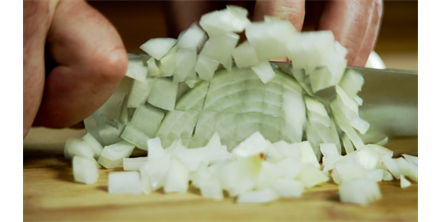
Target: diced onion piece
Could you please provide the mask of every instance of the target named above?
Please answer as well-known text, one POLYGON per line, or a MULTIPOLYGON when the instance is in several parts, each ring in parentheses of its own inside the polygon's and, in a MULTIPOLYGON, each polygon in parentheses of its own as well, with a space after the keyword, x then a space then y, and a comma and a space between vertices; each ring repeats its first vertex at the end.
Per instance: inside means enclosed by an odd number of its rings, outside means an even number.
MULTIPOLYGON (((130 124, 150 138, 154 138, 161 124, 162 120, 164 117, 164 111, 160 109, 148 104, 145 104, 138 107, 133 114, 130 124)), ((145 140, 144 143, 146 142, 145 140)))
POLYGON ((122 164, 122 159, 125 158, 129 157, 135 147, 135 146, 131 144, 124 141, 111 145, 107 146, 105 146, 98 160, 99 164, 106 168, 113 168, 118 166, 122 164))
POLYGON ((82 140, 89 144, 89 145, 92 149, 94 153, 94 158, 98 158, 100 156, 103 149, 103 147, 95 138, 92 134, 88 133, 86 135, 81 138, 81 140, 82 140))
POLYGON ((141 181, 141 188, 144 194, 150 194, 152 190, 150 177, 149 174, 149 167, 146 167, 144 166, 148 164, 143 163, 145 164, 143 165, 141 165, 139 169, 140 173, 141 181))
POLYGON ((142 193, 140 176, 139 172, 111 172, 110 174, 109 172, 108 185, 108 191, 109 193, 132 194, 140 194, 142 193))
POLYGON ((310 165, 306 165, 299 175, 295 178, 300 181, 304 184, 305 187, 309 188, 328 181, 329 180, 328 176, 326 176, 318 169, 310 165))
POLYGON ((321 152, 323 155, 323 163, 324 167, 323 171, 327 171, 333 169, 336 162, 340 160, 342 157, 337 151, 336 145, 331 143, 326 144, 325 142, 324 144, 320 144, 320 148, 321 152))
POLYGON ((274 176, 276 177, 280 177, 288 179, 295 179, 304 169, 304 165, 293 159, 289 158, 288 158, 281 161, 276 164, 277 170, 279 172, 273 172, 274 176))
POLYGON ((246 9, 231 5, 233 6, 229 6, 225 9, 204 14, 201 18, 199 23, 203 29, 207 32, 210 37, 224 34, 228 32, 242 32, 246 26, 250 24, 250 22, 247 17, 248 13, 246 9))
POLYGON ((382 180, 386 181, 390 181, 393 180, 393 177, 391 173, 386 170, 383 170, 383 175, 382 180))
POLYGON ((138 157, 136 158, 123 158, 123 169, 126 170, 139 170, 141 166, 143 166, 147 161, 147 157, 138 157))
POLYGON ((363 104, 363 99, 360 97, 356 95, 356 96, 353 97, 354 101, 360 106, 364 105, 363 104))
POLYGON ((336 162, 334 171, 336 171, 339 175, 340 184, 341 183, 356 179, 362 179, 367 178, 366 172, 364 168, 361 165, 353 163, 344 163, 336 162))
POLYGON ((405 188, 410 186, 411 185, 410 181, 408 181, 401 173, 400 178, 400 184, 401 188, 405 188))
POLYGON ((204 80, 209 81, 211 80, 215 72, 219 65, 219 62, 216 60, 212 59, 200 54, 197 59, 194 70, 198 73, 199 78, 204 80))
POLYGON ((131 125, 127 125, 121 135, 121 138, 125 141, 134 145, 140 149, 145 150, 147 150, 147 140, 151 138, 149 137, 142 132, 138 130, 138 129, 131 125))
POLYGON ((378 168, 381 166, 381 162, 380 157, 373 149, 368 148, 364 146, 362 149, 357 152, 357 155, 359 159, 360 164, 365 168, 368 169, 373 169, 378 168))
POLYGON ((329 58, 332 54, 334 49, 334 37, 332 31, 319 31, 317 32, 303 32, 296 35, 288 42, 287 46, 288 56, 292 61, 293 69, 301 68, 305 69, 309 71, 317 67, 322 66, 327 62, 329 58))
POLYGON ((360 73, 351 69, 348 69, 344 74, 342 79, 339 85, 346 93, 350 98, 352 98, 356 97, 358 92, 361 91, 362 87, 364 83, 364 79, 360 73))
POLYGON ((224 198, 222 189, 219 181, 217 177, 213 177, 207 180, 204 180, 200 182, 200 187, 201 193, 203 197, 209 198, 217 200, 220 200, 224 198))
POLYGON ((308 141, 305 141, 300 143, 299 142, 299 146, 302 154, 300 162, 304 164, 310 164, 314 167, 319 169, 320 167, 318 160, 312 147, 308 141))
POLYGON ((180 33, 179 37, 178 38, 177 47, 180 48, 199 48, 204 42, 206 38, 205 36, 205 32, 196 24, 198 23, 193 23, 188 29, 180 33))
POLYGON ((72 160, 72 164, 74 179, 77 182, 88 184, 92 184, 96 182, 98 178, 98 170, 96 165, 96 161, 92 158, 83 157, 79 156, 74 156, 72 160))
POLYGON ((178 192, 183 193, 187 191, 188 187, 189 176, 189 172, 183 164, 178 160, 174 158, 172 158, 165 183, 164 186, 164 191, 167 193, 174 192, 178 192))
POLYGON ((343 143, 343 145, 345 149, 346 154, 348 154, 352 152, 354 152, 354 147, 352 143, 347 135, 347 134, 344 133, 341 138, 343 143))
POLYGON ((350 125, 344 120, 337 116, 336 116, 335 120, 339 127, 345 132, 356 148, 357 149, 359 150, 360 149, 364 146, 364 144, 362 140, 355 130, 353 129, 351 125, 350 125))
POLYGON ((418 167, 407 161, 403 158, 402 157, 395 160, 401 172, 404 176, 406 176, 416 182, 418 182, 418 167))
POLYGON ((146 164, 141 167, 140 168, 140 172, 141 172, 148 175, 148 178, 150 182, 150 189, 153 191, 158 189, 164 186, 166 180, 166 176, 169 170, 171 160, 169 156, 165 155, 159 158, 149 158, 148 156, 148 160, 146 164))
POLYGON ((418 165, 418 157, 409 155, 407 154, 402 154, 403 157, 409 162, 413 164, 417 167, 418 165))
POLYGON ((293 38, 297 33, 297 31, 289 21, 285 20, 279 20, 276 16, 263 22, 254 22, 247 26, 245 30, 245 34, 248 40, 256 51, 257 56, 260 61, 266 61, 270 59, 275 59, 285 57, 287 56, 287 52, 286 48, 287 42, 293 38))
MULTIPOLYGON (((281 140, 281 141, 274 143, 273 142, 273 147, 274 147, 276 151, 283 155, 284 157, 288 157, 294 159, 292 160, 300 161, 302 156, 302 153, 298 143, 294 143, 290 144, 285 141, 281 140)), ((278 158, 281 159, 283 158, 278 158)))
POLYGON ((147 76, 152 77, 156 77, 160 75, 160 70, 156 62, 156 61, 152 56, 147 62, 148 68, 147 66, 148 73, 147 71, 147 76))
POLYGON ((300 181, 281 178, 278 178, 280 179, 276 179, 272 184, 272 187, 280 196, 285 197, 300 197, 304 190, 304 184, 300 181))
POLYGON ((240 180, 239 171, 238 173, 236 162, 232 161, 227 161, 229 162, 222 163, 218 172, 217 171, 217 175, 223 188, 231 193, 231 192, 238 183, 239 185, 240 180))
POLYGON ((304 126, 306 122, 305 105, 301 91, 302 91, 300 86, 296 84, 290 85, 290 90, 284 87, 283 98, 283 106, 285 123, 282 128, 282 131, 286 131, 289 136, 291 141, 287 142, 301 142, 303 133, 304 126))
POLYGON ((194 68, 197 58, 197 53, 196 46, 192 48, 178 49, 175 54, 175 66, 177 67, 174 72, 173 79, 174 82, 182 82, 188 79, 188 76, 191 71, 194 72, 194 68))
POLYGON ((178 48, 179 47, 175 46, 171 48, 164 57, 160 59, 160 68, 159 66, 160 72, 160 77, 167 77, 172 76, 175 70, 175 54, 178 48))
POLYGON ((329 122, 330 121, 329 116, 324 106, 324 104, 310 97, 306 96, 305 98, 305 102, 306 106, 309 111, 320 115, 328 118, 329 122))
POLYGON ((142 81, 136 80, 133 81, 132 85, 128 99, 128 102, 127 107, 132 108, 136 108, 145 103, 146 102, 153 85, 154 81, 154 79, 152 78, 148 78, 142 81))
POLYGON ((160 138, 155 138, 147 140, 148 152, 148 159, 154 159, 163 157, 166 154, 164 148, 162 147, 160 138))
POLYGON ((263 83, 267 83, 268 82, 273 78, 274 78, 276 74, 275 73, 273 70, 273 69, 268 61, 263 61, 258 64, 250 68, 256 73, 263 83))
POLYGON ((140 47, 141 49, 154 58, 158 60, 159 60, 174 46, 177 41, 176 39, 170 38, 154 38, 150 39, 142 45, 140 47))
POLYGON ((377 182, 380 181, 382 181, 384 177, 384 171, 381 169, 366 169, 366 174, 367 178, 373 180, 377 182))
POLYGON ((68 139, 65 145, 64 152, 64 154, 65 158, 69 159, 74 157, 75 156, 80 156, 88 158, 93 158, 95 155, 94 149, 89 145, 89 143, 83 140, 77 139, 68 139))
POLYGON ((128 67, 125 75, 128 77, 129 77, 136 80, 143 81, 146 79, 148 70, 147 66, 144 65, 142 60, 130 60, 128 63, 128 67))
POLYGON ((391 173, 396 179, 400 179, 401 171, 401 170, 398 165, 398 163, 387 154, 385 154, 381 156, 381 158, 384 164, 391 173))
POLYGON ((263 137, 259 131, 257 131, 242 142, 236 147, 232 150, 233 154, 239 157, 250 157, 256 155, 260 153, 265 153, 267 148, 271 143, 263 137))
POLYGON ((279 151, 273 146, 275 145, 269 145, 267 148, 267 150, 264 157, 265 160, 268 161, 272 163, 276 163, 285 158, 285 156, 279 151))
POLYGON ((185 148, 175 153, 175 158, 179 159, 189 172, 193 172, 197 170, 200 164, 204 162, 205 160, 205 154, 207 153, 205 148, 197 148, 189 149, 185 148))
POLYGON ((231 71, 232 65, 232 57, 231 55, 233 50, 237 44, 239 39, 239 35, 232 33, 226 33, 224 34, 210 37, 208 41, 206 42, 199 55, 202 55, 219 62, 228 70, 231 71))
POLYGON ((148 98, 148 103, 162 109, 169 110, 174 110, 175 105, 176 101, 176 97, 178 88, 178 83, 166 78, 156 78, 153 84, 153 85, 152 89, 148 98))
POLYGON ((267 189, 263 189, 255 191, 247 191, 240 193, 236 201, 238 203, 267 203, 272 201, 278 198, 278 195, 273 189, 269 188, 265 188, 267 189))
POLYGON ((244 68, 256 65, 260 62, 258 58, 255 50, 249 41, 245 41, 233 50, 232 55, 238 68, 244 68))
POLYGON ((374 181, 369 179, 353 179, 355 180, 350 180, 343 183, 339 186, 339 191, 340 201, 346 203, 351 203, 365 205, 382 197, 378 184, 374 181))
POLYGON ((241 193, 252 190, 255 186, 255 182, 252 179, 248 178, 243 178, 239 180, 239 183, 235 184, 232 188, 228 190, 230 196, 233 197, 237 196, 241 193))

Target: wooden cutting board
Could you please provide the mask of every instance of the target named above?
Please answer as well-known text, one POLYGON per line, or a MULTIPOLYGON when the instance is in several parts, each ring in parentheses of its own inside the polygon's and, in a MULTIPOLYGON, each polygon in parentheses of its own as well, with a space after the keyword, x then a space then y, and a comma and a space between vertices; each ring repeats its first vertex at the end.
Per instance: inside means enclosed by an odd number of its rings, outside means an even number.
MULTIPOLYGON (((135 220, 150 221, 166 220, 171 221, 193 221, 197 220, 208 221, 234 221, 276 221, 341 221, 345 220, 354 221, 418 221, 418 184, 413 182, 409 188, 401 189, 398 181, 384 182, 380 183, 383 198, 366 206, 339 203, 338 186, 331 181, 306 190, 300 198, 283 198, 268 204, 251 205, 247 204, 236 204, 233 198, 226 197, 223 201, 215 201, 202 198, 197 189, 191 188, 187 194, 165 194, 161 191, 146 195, 108 194, 107 189, 108 172, 122 171, 122 166, 111 170, 101 169, 98 181, 92 185, 87 185, 73 182, 71 163, 63 158, 62 147, 48 149, 34 148, 29 143, 24 145, 23 174, 23 205, 24 221, 131 221, 135 220)), ((417 137, 391 140, 386 146, 398 152, 417 153, 417 137)), ((135 155, 143 155, 142 152, 135 155)))

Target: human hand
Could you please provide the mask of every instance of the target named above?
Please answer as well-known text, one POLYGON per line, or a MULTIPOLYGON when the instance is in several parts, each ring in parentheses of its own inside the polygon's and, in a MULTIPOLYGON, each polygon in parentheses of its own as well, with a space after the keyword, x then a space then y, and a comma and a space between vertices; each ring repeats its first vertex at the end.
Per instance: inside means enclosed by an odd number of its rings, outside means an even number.
MULTIPOLYGON (((365 66, 371 52, 374 48, 379 30, 383 8, 382 4, 382 0, 331 0, 322 2, 322 13, 316 25, 316 30, 331 30, 336 38, 348 51, 347 59, 350 66, 365 66)), ((193 22, 198 21, 202 15, 208 12, 224 8, 226 4, 233 4, 248 8, 252 16, 252 21, 262 21, 265 15, 275 16, 290 21, 299 32, 303 29, 305 14, 305 0, 272 0, 242 1, 197 1, 193 2, 176 0, 166 2, 166 7, 169 32, 173 37, 177 37, 178 33, 188 28, 193 22)))
POLYGON ((23 1, 23 31, 24 35, 23 46, 23 137, 26 136, 31 126, 62 127, 68 127, 78 123, 98 109, 112 94, 124 76, 127 68, 128 59, 126 51, 119 35, 113 26, 98 12, 83 1, 73 0, 49 0, 23 1), (45 75, 45 65, 49 64, 50 59, 54 65, 53 69, 46 68, 47 75, 45 75))

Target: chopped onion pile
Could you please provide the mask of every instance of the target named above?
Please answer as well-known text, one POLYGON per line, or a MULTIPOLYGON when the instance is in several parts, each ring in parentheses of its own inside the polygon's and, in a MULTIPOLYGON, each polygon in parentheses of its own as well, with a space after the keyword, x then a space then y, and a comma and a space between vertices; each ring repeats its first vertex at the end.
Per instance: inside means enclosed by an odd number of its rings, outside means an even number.
POLYGON ((290 22, 267 16, 263 22, 250 22, 247 17, 247 10, 236 6, 229 6, 223 10, 208 13, 181 34, 178 39, 166 38, 151 39, 139 47, 151 56, 131 58, 126 75, 116 91, 104 105, 84 121, 88 134, 81 139, 68 139, 65 148, 65 156, 72 159, 75 181, 92 185, 97 179, 99 166, 112 169, 121 165, 127 172, 109 173, 109 193, 120 193, 147 194, 162 188, 167 193, 175 192, 184 193, 189 189, 189 184, 199 189, 203 197, 218 200, 224 199, 224 191, 238 203, 267 203, 279 198, 300 197, 305 189, 317 186, 330 180, 330 176, 339 187, 340 201, 348 203, 367 204, 382 197, 377 182, 400 179, 403 189, 411 184, 406 178, 417 182, 417 157, 404 155, 405 158, 393 159, 393 151, 379 145, 365 144, 361 137, 370 127, 369 123, 359 117, 358 109, 364 102, 357 94, 362 88, 364 81, 362 75, 346 67, 346 49, 335 40, 331 31, 297 32, 290 22), (292 61, 289 69, 270 63, 270 59, 288 58, 292 61), (319 97, 317 93, 330 88, 336 92, 336 97, 330 100, 319 97), (135 148, 148 151, 147 157, 129 158, 135 148), (240 32, 245 32, 247 40, 238 45, 240 32))

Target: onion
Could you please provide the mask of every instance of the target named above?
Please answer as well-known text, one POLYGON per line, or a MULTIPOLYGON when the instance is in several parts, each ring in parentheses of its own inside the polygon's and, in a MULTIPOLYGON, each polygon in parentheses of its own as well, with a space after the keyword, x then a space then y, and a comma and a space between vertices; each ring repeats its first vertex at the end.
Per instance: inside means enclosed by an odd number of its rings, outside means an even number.
POLYGON ((228 32, 242 32, 244 29, 251 22, 247 18, 248 11, 243 8, 231 5, 227 7, 227 8, 223 10, 215 11, 208 13, 202 16, 199 23, 203 29, 207 32, 210 37, 222 35, 228 32))
POLYGON ((174 46, 177 41, 176 39, 170 38, 152 38, 139 47, 154 58, 158 60, 159 60, 174 46))
POLYGON ((219 62, 216 60, 210 58, 203 55, 198 55, 198 57, 195 66, 195 70, 198 74, 199 78, 204 80, 209 81, 211 80, 215 72, 219 65, 219 62))
POLYGON ((306 165, 299 175, 295 178, 298 180, 302 182, 306 188, 309 188, 328 181, 329 180, 328 176, 325 176, 320 170, 315 167, 313 167, 310 165, 306 165))
POLYGON ((232 33, 226 33, 224 34, 210 37, 208 41, 207 41, 199 54, 219 62, 228 70, 231 70, 232 64, 232 59, 231 54, 237 44, 239 39, 239 35, 232 33))
POLYGON ((403 157, 409 162, 413 164, 417 167, 418 165, 418 157, 413 156, 406 154, 402 154, 403 157))
POLYGON ((410 186, 411 184, 401 173, 400 178, 400 184, 401 188, 405 188, 410 186))
POLYGON ((240 68, 244 68, 252 66, 259 64, 259 60, 255 50, 249 41, 245 41, 237 47, 232 51, 232 55, 235 61, 236 65, 240 68))
POLYGON ((260 63, 250 68, 256 73, 263 83, 266 83, 272 79, 276 75, 273 69, 268 61, 263 61, 265 62, 260 62, 260 63))
POLYGON ((154 78, 147 78, 142 81, 136 80, 133 81, 129 96, 128 98, 128 102, 127 107, 130 108, 136 108, 143 104, 147 101, 149 94, 152 88, 154 82, 154 78))
POLYGON ((112 168, 122 164, 122 159, 125 158, 129 157, 135 147, 135 146, 131 144, 124 141, 111 145, 107 146, 105 146, 98 160, 99 164, 106 168, 112 168))
POLYGON ((141 194, 142 193, 140 176, 139 172, 111 172, 110 174, 109 172, 108 185, 108 192, 111 193, 141 194))
POLYGON ((374 181, 369 179, 353 179, 355 180, 350 180, 343 183, 339 186, 339 194, 341 202, 347 203, 351 203, 365 205, 371 202, 381 198, 381 195, 378 184, 374 181))
POLYGON ((302 154, 300 162, 304 164, 310 164, 314 167, 316 168, 320 168, 320 166, 317 158, 313 150, 313 149, 308 141, 304 141, 306 142, 299 143, 299 146, 302 154))
POLYGON ((166 193, 173 192, 179 192, 183 193, 187 191, 188 187, 189 176, 189 172, 183 164, 182 162, 174 158, 172 158, 165 183, 164 185, 164 189, 166 193))
POLYGON ((96 182, 98 178, 98 170, 96 165, 96 161, 94 159, 85 157, 78 156, 74 156, 72 160, 73 176, 74 174, 74 181, 87 184, 92 184, 96 182))
POLYGON ((159 108, 167 110, 173 110, 175 105, 176 100, 176 96, 178 88, 178 83, 171 81, 173 80, 162 78, 156 78, 153 84, 150 94, 148 98, 148 103, 159 108))
POLYGON ((193 23, 190 27, 190 28, 180 33, 179 37, 178 38, 177 47, 180 48, 199 48, 204 42, 206 38, 205 36, 205 32, 196 24, 198 23, 193 23))
POLYGON ((300 197, 304 190, 304 185, 301 181, 287 179, 279 178, 272 183, 272 187, 280 196, 285 197, 300 197))
POLYGON ((270 202, 278 198, 278 194, 272 189, 271 188, 267 188, 265 189, 254 191, 247 191, 240 193, 236 201, 238 203, 265 203, 270 202))
POLYGON ((143 166, 147 161, 147 157, 138 157, 136 158, 123 158, 123 169, 126 170, 139 170, 141 166, 143 166))
POLYGON ((147 66, 144 65, 142 60, 138 60, 134 61, 129 61, 126 73, 125 75, 129 77, 140 81, 144 81, 146 79, 148 70, 147 66))
POLYGON ((258 131, 239 144, 236 148, 232 150, 233 154, 239 157, 250 157, 256 155, 260 153, 264 153, 265 152, 267 148, 271 143, 263 137, 259 131, 258 131))

